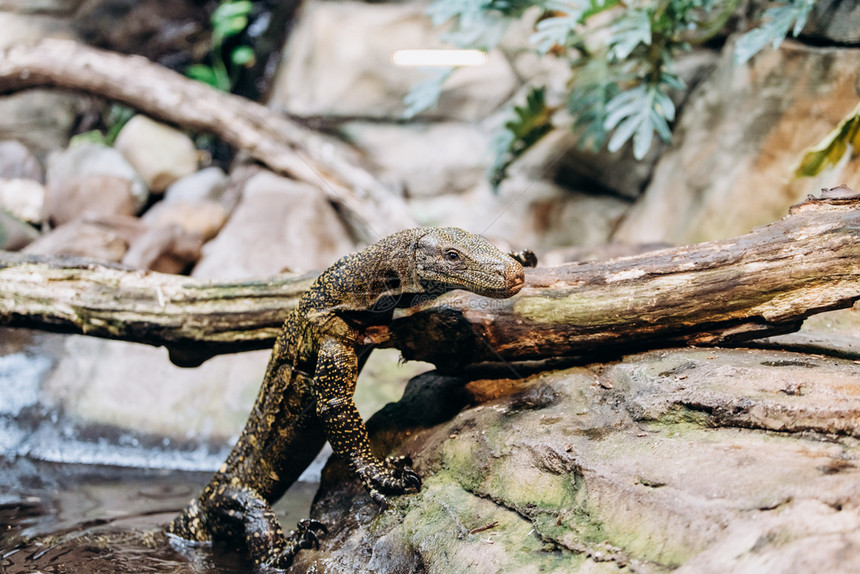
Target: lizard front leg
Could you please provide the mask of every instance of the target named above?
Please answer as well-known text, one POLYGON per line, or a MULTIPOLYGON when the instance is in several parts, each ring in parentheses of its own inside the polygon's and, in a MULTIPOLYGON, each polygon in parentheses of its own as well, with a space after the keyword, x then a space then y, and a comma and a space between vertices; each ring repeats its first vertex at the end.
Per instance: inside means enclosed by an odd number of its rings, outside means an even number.
POLYGON ((200 499, 194 501, 167 528, 167 533, 187 540, 206 542, 215 538, 241 541, 245 543, 250 557, 255 563, 283 569, 288 567, 299 550, 320 546, 316 531, 326 532, 325 526, 316 521, 305 519, 300 521, 295 531, 285 534, 274 512, 267 501, 251 488, 232 484, 221 484, 207 487, 200 499))
POLYGON ((312 387, 316 401, 317 413, 334 452, 349 464, 374 499, 383 506, 387 505, 386 494, 399 494, 417 492, 421 486, 420 478, 408 465, 408 461, 401 457, 381 460, 372 454, 366 427, 355 405, 353 398, 358 372, 358 362, 355 349, 339 340, 332 338, 325 341, 320 348, 312 387))

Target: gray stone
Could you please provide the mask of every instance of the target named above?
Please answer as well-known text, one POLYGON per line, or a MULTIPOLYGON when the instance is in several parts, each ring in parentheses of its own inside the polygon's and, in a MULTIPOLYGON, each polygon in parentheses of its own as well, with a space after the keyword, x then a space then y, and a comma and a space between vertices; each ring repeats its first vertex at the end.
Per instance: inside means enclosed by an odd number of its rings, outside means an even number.
POLYGON ((57 256, 61 255, 86 258, 112 262, 120 262, 128 248, 128 243, 122 235, 104 223, 78 220, 59 227, 30 244, 22 250, 24 253, 57 256))
POLYGON ((564 246, 577 246, 601 244, 607 241, 618 221, 629 207, 629 202, 613 197, 592 195, 565 189, 549 182, 511 177, 504 181, 497 193, 492 191, 486 182, 463 194, 411 199, 409 205, 419 223, 426 225, 453 225, 493 238, 503 238, 510 248, 519 249, 530 248, 540 255, 543 251, 564 246))
POLYGON ((56 179, 52 178, 47 187, 44 205, 44 219, 56 227, 69 222, 87 217, 92 218, 113 215, 134 215, 138 209, 132 191, 133 182, 121 176, 98 174, 77 176, 68 176, 56 179))
POLYGON ((177 225, 162 225, 147 230, 130 245, 122 260, 123 264, 140 269, 176 274, 183 273, 199 260, 204 239, 199 234, 189 232, 177 225))
POLYGON ((4 209, 21 219, 30 223, 38 223, 42 221, 42 214, 45 197, 45 187, 37 181, 32 179, 0 179, 0 208, 4 209))
POLYGON ((479 184, 485 177, 489 138, 483 130, 469 124, 450 122, 404 126, 351 122, 342 128, 352 143, 367 154, 381 169, 381 174, 403 185, 408 197, 424 197, 465 191, 479 184))
MULTIPOLYGON (((403 99, 415 85, 428 77, 425 71, 393 65, 392 55, 398 49, 445 48, 439 38, 440 34, 425 13, 426 4, 378 4, 348 1, 313 3, 304 6, 298 26, 291 34, 275 79, 271 104, 300 115, 330 115, 390 117, 399 116, 404 109, 403 99)), ((517 87, 516 77, 502 53, 493 51, 485 65, 464 68, 454 74, 440 100, 438 109, 431 111, 431 115, 470 121, 484 117, 506 100, 517 87)))
POLYGON ((860 4, 853 0, 819 0, 815 5, 802 32, 801 37, 812 38, 818 41, 854 45, 860 43, 860 4))
POLYGON ((41 164, 25 145, 16 140, 0 141, 0 178, 7 179, 31 179, 40 182, 44 182, 44 173, 41 164))
POLYGON ((855 80, 859 50, 810 48, 787 40, 778 51, 765 51, 745 65, 736 67, 732 61, 732 45, 728 46, 714 74, 693 93, 675 130, 675 140, 670 150, 660 159, 646 191, 612 238, 628 243, 647 242, 690 243, 736 236, 786 215, 789 207, 822 188, 845 184, 856 189, 860 186, 860 157, 851 162, 846 159, 835 168, 813 178, 795 178, 793 174, 804 151, 822 140, 856 104, 855 80))
POLYGON ((63 411, 81 423, 109 425, 115 427, 168 438, 175 441, 226 442, 237 437, 248 414, 263 375, 269 351, 251 352, 213 358, 196 369, 183 369, 170 364, 166 349, 115 341, 110 341, 84 337, 67 337, 64 351, 56 367, 42 386, 42 403, 49 408, 62 407, 63 411))
POLYGON ((0 0, 0 11, 7 11, 22 14, 53 14, 63 16, 74 13, 85 0, 0 0))
POLYGON ((185 68, 191 59, 210 50, 209 17, 210 11, 202 4, 185 0, 89 0, 74 15, 74 28, 85 43, 118 52, 138 54, 173 68, 185 68))
POLYGON ((535 374, 522 380, 473 380, 463 392, 464 378, 426 375, 412 380, 399 404, 390 405, 367 423, 388 445, 399 444, 392 454, 411 456, 424 481, 420 494, 392 498, 393 504, 383 513, 338 462, 330 459, 311 515, 332 527, 320 550, 301 552, 291 572, 312 571, 324 563, 327 572, 583 572, 782 572, 797 571, 850 573, 860 568, 860 470, 856 464, 860 423, 859 365, 852 361, 775 351, 681 349, 633 355, 618 363, 535 374), (456 414, 457 408, 479 403, 456 414))
POLYGON ((148 196, 148 188, 141 177, 117 149, 90 142, 82 142, 69 148, 51 155, 48 160, 47 179, 49 186, 75 177, 97 175, 114 176, 128 180, 131 184, 131 191, 135 201, 135 208, 138 209, 146 203, 148 196))
POLYGON ((149 226, 154 228, 170 226, 178 226, 187 233, 198 235, 205 241, 212 239, 223 226, 227 219, 229 214, 226 208, 218 202, 207 200, 199 201, 185 201, 159 202, 143 215, 142 219, 149 226))
POLYGON ((15 251, 24 247, 32 242, 39 237, 38 231, 33 227, 2 209, 0 209, 0 250, 15 251))
POLYGON ((190 202, 205 200, 218 200, 224 192, 228 179, 224 171, 218 167, 208 167, 181 178, 170 185, 165 192, 163 200, 167 202, 181 201, 190 202))
MULTIPOLYGON (((46 37, 69 37, 73 35, 69 20, 63 13, 53 13, 49 10, 34 10, 35 6, 30 7, 33 3, 20 0, 11 5, 0 4, 0 28, 3 32, 0 36, 0 50, 15 44, 31 43, 46 37)), ((11 0, 3 0, 4 3, 11 0)))
POLYGON ((190 175, 197 170, 198 160, 197 150, 189 137, 177 129, 157 122, 143 115, 136 115, 126 123, 116 138, 115 146, 142 177, 149 189, 156 194, 162 192, 170 185, 182 177, 190 175))
MULTIPOLYGON (((75 124, 80 97, 49 90, 29 90, 0 98, 0 133, 4 139, 13 139, 21 142, 34 153, 41 157, 52 151, 65 147, 68 142, 70 132, 75 124)), ((0 18, 0 29, 6 29, 4 24, 0 18)))
POLYGON ((227 280, 265 277, 283 271, 322 270, 354 248, 345 226, 321 191, 309 185, 277 176, 269 172, 261 172, 246 182, 240 202, 217 237, 204 246, 203 257, 192 273, 197 278, 227 280))

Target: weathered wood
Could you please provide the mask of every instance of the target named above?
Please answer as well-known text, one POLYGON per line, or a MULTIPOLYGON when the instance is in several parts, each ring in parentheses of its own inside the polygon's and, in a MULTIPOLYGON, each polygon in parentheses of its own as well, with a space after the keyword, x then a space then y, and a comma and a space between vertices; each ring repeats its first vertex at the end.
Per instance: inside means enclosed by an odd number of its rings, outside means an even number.
POLYGON ((598 357, 602 355, 676 345, 726 345, 798 330, 806 317, 828 310, 851 307, 860 297, 860 196, 841 199, 811 199, 793 208, 789 216, 737 238, 667 249, 611 260, 539 269, 527 274, 526 286, 515 299, 489 301, 458 292, 427 309, 413 311, 390 326, 397 344, 406 358, 424 360, 443 366, 484 361, 523 361, 565 356, 598 357))
POLYGON ((407 206, 398 193, 381 182, 360 164, 357 154, 339 141, 303 127, 269 108, 241 97, 224 93, 190 79, 139 56, 128 56, 96 49, 68 40, 46 39, 32 45, 15 45, 0 52, 0 93, 10 93, 33 87, 56 87, 99 95, 128 105, 156 118, 194 130, 212 133, 275 171, 317 186, 337 205, 362 240, 371 243, 392 232, 415 225, 407 206))
MULTIPOLYGON (((526 287, 511 300, 488 299, 455 291, 424 308, 406 309, 389 328, 367 334, 380 345, 400 348, 406 357, 452 366, 484 361, 514 361, 606 353, 689 344, 708 345, 732 343, 796 330, 805 317, 823 311, 850 306, 860 298, 860 198, 807 201, 781 220, 734 239, 668 249, 605 261, 527 270, 526 287)), ((286 275, 260 281, 217 285, 183 277, 126 270, 117 267, 4 253, 0 257, 0 324, 78 333, 167 346, 178 363, 195 364, 215 354, 270 346, 282 320, 313 277, 286 275)))
POLYGON ((194 280, 189 277, 133 270, 119 266, 78 259, 23 255, 0 251, 0 324, 16 327, 26 327, 64 333, 76 333, 168 347, 173 362, 185 366, 194 366, 217 354, 271 347, 287 314, 316 276, 287 274, 265 280, 218 284, 194 280))

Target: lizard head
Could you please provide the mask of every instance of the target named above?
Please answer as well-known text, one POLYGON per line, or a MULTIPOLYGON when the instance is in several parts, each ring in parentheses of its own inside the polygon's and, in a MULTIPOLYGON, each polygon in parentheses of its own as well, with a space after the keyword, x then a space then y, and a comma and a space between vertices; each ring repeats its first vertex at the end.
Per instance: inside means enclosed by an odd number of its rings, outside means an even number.
POLYGON ((507 298, 519 292, 524 283, 524 273, 522 265, 512 257, 504 253, 483 237, 455 228, 432 228, 418 238, 415 248, 415 270, 419 282, 428 292, 462 289, 493 298, 507 298))

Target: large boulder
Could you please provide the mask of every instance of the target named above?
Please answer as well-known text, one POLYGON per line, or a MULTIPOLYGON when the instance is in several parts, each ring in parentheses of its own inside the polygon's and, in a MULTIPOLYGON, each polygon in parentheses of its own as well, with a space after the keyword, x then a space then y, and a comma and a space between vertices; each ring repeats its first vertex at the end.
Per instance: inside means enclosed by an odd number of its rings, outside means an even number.
POLYGON ((47 181, 49 185, 62 185, 73 178, 97 175, 102 176, 114 176, 128 181, 136 210, 142 207, 148 199, 148 189, 142 178, 117 149, 94 143, 86 142, 81 142, 62 151, 54 153, 49 157, 47 171, 47 181))
MULTIPOLYGON (((404 111, 403 99, 415 85, 427 78, 427 73, 418 69, 396 66, 391 59, 395 51, 402 49, 451 47, 442 45, 439 32, 425 13, 426 5, 422 3, 383 4, 347 1, 304 4, 297 27, 291 35, 274 82, 272 103, 298 115, 397 117, 404 111)), ((432 114, 460 120, 475 120, 486 116, 506 100, 517 87, 516 77, 505 57, 498 51, 493 51, 485 65, 462 69, 452 79, 432 114)))
POLYGON ((0 177, 0 209, 4 209, 19 218, 30 223, 41 223, 46 192, 44 186, 36 180, 23 178, 7 179, 0 177))
POLYGON ((37 230, 25 222, 4 210, 0 208, 0 249, 12 251, 20 249, 26 246, 38 238, 39 234, 37 230))
POLYGON ((792 176, 805 150, 821 141, 856 104, 855 74, 860 53, 857 49, 816 48, 786 41, 778 51, 767 50, 743 66, 734 65, 731 45, 725 51, 714 73, 691 96, 676 127, 672 148, 661 157, 645 192, 613 236, 620 242, 653 242, 688 243, 736 236, 783 216, 789 207, 822 188, 842 184, 857 188, 860 184, 860 159, 847 161, 815 178, 797 178, 792 176))
POLYGON ((35 240, 23 249, 24 253, 39 255, 64 256, 78 257, 110 262, 117 262, 121 261, 129 247, 129 240, 121 230, 117 230, 110 222, 87 220, 77 220, 61 226, 35 240))
POLYGON ((312 186, 263 171, 246 181, 239 202, 218 236, 204 246, 202 259, 192 273, 197 278, 228 280, 265 277, 283 270, 299 271, 324 269, 354 248, 347 229, 321 191, 312 186))
POLYGON ((473 124, 457 122, 446 122, 427 124, 397 125, 366 122, 349 122, 340 128, 349 140, 377 164, 381 175, 394 180, 403 187, 407 198, 454 194, 470 190, 484 181, 486 176, 488 148, 490 137, 486 131, 473 124))
POLYGON ((330 461, 311 514, 332 528, 319 551, 301 552, 292 572, 312 571, 324 563, 327 572, 619 572, 774 572, 805 571, 849 573, 860 568, 860 474, 856 463, 860 433, 860 365, 853 361, 775 351, 683 349, 644 353, 616 363, 539 373, 518 381, 472 380, 428 374, 412 380, 399 404, 390 405, 369 421, 381 452, 411 455, 424 484, 420 494, 391 498, 392 506, 384 513, 336 461, 330 461), (456 414, 458 409, 475 402, 481 403, 456 414))
POLYGON ((424 225, 455 225, 495 239, 504 238, 506 246, 517 250, 525 248, 531 249, 540 255, 559 246, 572 246, 595 245, 605 243, 630 204, 626 201, 613 197, 604 197, 568 190, 547 181, 513 177, 504 181, 497 192, 492 191, 486 182, 464 193, 412 198, 409 203, 417 220, 424 225))
POLYGON ((44 172, 39 161, 25 145, 16 140, 5 140, 0 142, 0 178, 7 179, 30 179, 42 182, 44 181, 44 172))
POLYGON ((137 203, 133 191, 133 181, 122 176, 102 174, 89 174, 91 175, 71 176, 60 178, 53 177, 46 189, 43 212, 44 219, 52 225, 59 226, 79 219, 115 215, 133 216, 137 211, 137 203))
POLYGON ((226 174, 220 167, 211 166, 200 170, 194 173, 181 178, 168 187, 163 198, 164 202, 189 202, 205 200, 217 200, 224 193, 228 179, 226 174))
POLYGON ((198 168, 198 154, 193 142, 188 136, 181 131, 172 127, 155 121, 143 115, 136 115, 123 126, 115 141, 115 146, 142 177, 151 192, 163 193, 169 186, 181 178, 193 174, 198 168))

